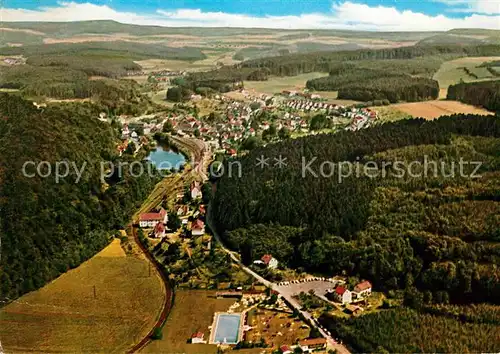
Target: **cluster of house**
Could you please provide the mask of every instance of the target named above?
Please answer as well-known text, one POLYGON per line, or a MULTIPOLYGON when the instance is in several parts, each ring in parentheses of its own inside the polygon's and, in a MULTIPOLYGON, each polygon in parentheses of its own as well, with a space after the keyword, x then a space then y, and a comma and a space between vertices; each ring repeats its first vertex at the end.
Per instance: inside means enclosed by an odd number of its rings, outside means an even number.
POLYGON ((327 291, 327 296, 331 296, 337 301, 344 305, 345 304, 350 304, 351 302, 360 300, 370 295, 372 291, 372 284, 368 281, 363 281, 355 286, 351 292, 345 285, 338 285, 335 289, 331 289, 327 291))
POLYGON ((2 60, 4 64, 11 65, 20 65, 25 64, 26 60, 25 58, 19 57, 7 57, 9 58, 5 58, 2 60))
POLYGON ((354 108, 354 107, 347 111, 343 115, 347 118, 351 118, 352 120, 350 125, 345 129, 348 130, 355 131, 360 129, 369 127, 370 123, 378 119, 378 115, 376 111, 371 110, 367 108, 354 108))
POLYGON ((134 153, 140 150, 142 146, 148 143, 148 140, 145 135, 139 135, 136 130, 129 129, 129 124, 124 124, 122 128, 121 135, 122 142, 119 144, 117 148, 120 155, 127 149, 130 144, 133 144, 134 148, 134 153))
MULTIPOLYGON (((180 218, 182 223, 186 228, 190 230, 192 236, 203 236, 205 233, 205 223, 203 219, 206 213, 205 205, 201 204, 198 206, 197 210, 192 210, 189 205, 183 204, 179 204, 175 206, 177 214, 180 218), (193 219, 190 223, 189 221, 190 216, 193 219)), ((190 186, 189 194, 192 201, 199 201, 202 197, 201 186, 199 182, 193 181, 190 186)), ((177 196, 177 201, 180 201, 184 196, 182 193, 177 196)))
POLYGON ((161 208, 160 211, 156 212, 142 213, 139 219, 139 224, 140 228, 145 229, 153 229, 152 236, 156 238, 164 238, 166 230, 166 225, 168 221, 168 214, 165 209, 161 208))
POLYGON ((166 81, 166 80, 161 79, 165 77, 180 76, 184 75, 187 73, 184 71, 175 71, 165 70, 149 72, 149 73, 144 71, 138 70, 130 70, 124 75, 127 76, 147 76, 158 80, 159 81, 166 81))
POLYGON ((280 348, 280 352, 283 354, 291 354, 296 352, 297 348, 300 348, 300 353, 310 353, 318 351, 325 350, 327 345, 327 342, 325 338, 313 338, 311 339, 306 339, 298 341, 297 345, 290 346, 288 345, 282 345, 280 348))
POLYGON ((264 254, 259 260, 255 260, 253 263, 259 266, 265 267, 269 269, 276 269, 278 266, 278 260, 275 258, 270 254, 264 254))
POLYGON ((301 97, 307 99, 317 100, 321 99, 321 96, 319 94, 315 94, 308 92, 307 93, 307 90, 302 91, 304 92, 296 91, 283 90, 281 93, 282 96, 289 97, 301 97))
POLYGON ((161 71, 156 71, 149 73, 148 79, 151 79, 158 82, 169 82, 171 77, 175 77, 182 76, 186 75, 186 71, 175 71, 163 70, 161 71))
POLYGON ((307 100, 291 100, 286 102, 285 106, 294 110, 307 111, 305 112, 312 111, 318 111, 322 110, 331 111, 337 111, 341 108, 344 108, 341 106, 324 102, 315 101, 307 100))
MULTIPOLYGON (((177 204, 175 208, 176 214, 180 217, 182 225, 186 227, 190 232, 192 236, 203 236, 205 233, 205 223, 203 219, 206 212, 205 206, 202 204, 198 205, 197 210, 193 211, 189 205, 181 204, 177 204), (189 220, 191 216, 192 221, 189 220)), ((168 222, 168 214, 166 210, 162 208, 157 212, 141 213, 139 219, 139 227, 143 229, 152 229, 151 237, 156 238, 164 238, 167 229, 166 225, 168 222)), ((190 196, 193 201, 200 200, 202 197, 201 187, 200 183, 195 181, 190 186, 190 196)), ((181 192, 177 197, 177 201, 181 200, 184 196, 181 192)))

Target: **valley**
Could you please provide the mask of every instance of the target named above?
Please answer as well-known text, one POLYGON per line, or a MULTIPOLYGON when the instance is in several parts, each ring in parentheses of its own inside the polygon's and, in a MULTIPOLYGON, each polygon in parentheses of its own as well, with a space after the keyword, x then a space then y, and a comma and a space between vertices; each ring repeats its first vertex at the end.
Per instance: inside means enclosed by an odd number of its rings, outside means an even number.
POLYGON ((494 352, 500 349, 500 325, 494 315, 499 311, 499 178, 500 46, 498 30, 458 30, 427 32, 383 32, 311 29, 301 30, 140 26, 104 20, 61 23, 7 22, 1 24, 0 60, 0 352, 49 352, 246 353, 339 352, 494 352), (56 167, 69 160, 82 169, 55 176, 26 168, 26 162, 56 167))

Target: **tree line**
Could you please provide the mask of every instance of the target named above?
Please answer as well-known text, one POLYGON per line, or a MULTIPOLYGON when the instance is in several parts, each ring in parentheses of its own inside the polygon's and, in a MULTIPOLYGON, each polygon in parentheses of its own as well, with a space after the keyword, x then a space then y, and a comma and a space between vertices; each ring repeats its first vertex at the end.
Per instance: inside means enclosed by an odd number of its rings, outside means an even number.
POLYGON ((466 103, 478 106, 481 106, 491 111, 500 112, 500 81, 496 80, 491 81, 467 83, 461 83, 449 86, 447 95, 447 99, 460 101, 466 103))
POLYGON ((457 57, 470 56, 494 56, 500 54, 500 45, 476 45, 472 46, 450 45, 440 45, 436 46, 417 46, 381 49, 367 49, 352 51, 328 52, 318 52, 303 54, 292 54, 284 56, 258 59, 246 61, 238 65, 238 67, 245 68, 266 68, 270 70, 270 74, 281 76, 294 76, 299 74, 312 72, 316 71, 321 72, 329 72, 331 68, 345 61, 375 60, 396 59, 407 59, 431 57, 435 58, 440 57, 449 60, 457 57))

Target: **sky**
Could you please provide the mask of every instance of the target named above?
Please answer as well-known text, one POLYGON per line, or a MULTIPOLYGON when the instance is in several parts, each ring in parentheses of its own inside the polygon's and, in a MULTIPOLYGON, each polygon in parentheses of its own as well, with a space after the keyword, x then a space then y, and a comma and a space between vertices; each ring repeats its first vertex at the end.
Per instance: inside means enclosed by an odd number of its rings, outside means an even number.
POLYGON ((100 0, 72 1, 44 0, 0 0, 0 21, 70 21, 93 20, 113 20, 124 23, 146 25, 157 25, 171 27, 191 26, 202 27, 240 27, 302 29, 340 29, 382 31, 427 31, 448 30, 454 28, 475 28, 500 29, 500 0, 304 0, 100 0))

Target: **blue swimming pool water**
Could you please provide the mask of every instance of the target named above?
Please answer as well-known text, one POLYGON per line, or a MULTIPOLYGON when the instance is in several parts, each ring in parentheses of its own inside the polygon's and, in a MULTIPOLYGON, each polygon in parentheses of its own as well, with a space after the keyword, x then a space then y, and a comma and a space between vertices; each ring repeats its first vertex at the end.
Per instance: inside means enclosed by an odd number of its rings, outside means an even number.
POLYGON ((219 343, 236 344, 238 341, 238 337, 240 328, 241 314, 220 314, 218 317, 217 326, 215 335, 214 342, 219 343))

